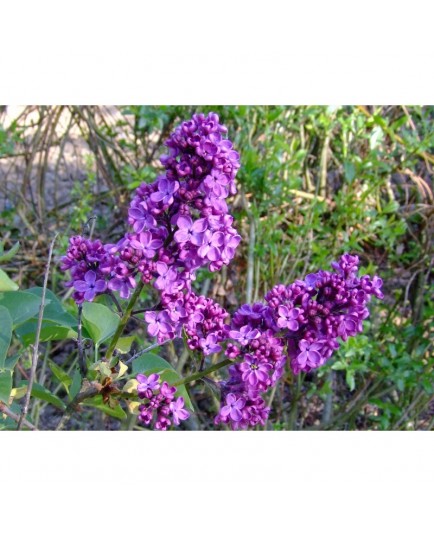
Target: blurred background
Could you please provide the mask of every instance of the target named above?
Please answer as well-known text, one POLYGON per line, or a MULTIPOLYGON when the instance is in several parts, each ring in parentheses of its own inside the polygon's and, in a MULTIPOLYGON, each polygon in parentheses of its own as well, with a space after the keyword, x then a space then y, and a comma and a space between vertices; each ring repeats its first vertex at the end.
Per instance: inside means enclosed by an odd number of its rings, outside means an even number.
MULTIPOLYGON (((219 273, 201 273, 196 283, 199 291, 215 299, 231 312, 244 303, 260 300, 274 284, 291 282, 319 269, 329 269, 331 261, 344 252, 359 254, 363 273, 377 274, 384 279, 384 301, 373 300, 364 333, 344 343, 331 361, 316 372, 295 377, 289 373, 269 396, 272 408, 268 429, 381 429, 434 429, 434 292, 433 249, 434 201, 433 189, 434 139, 432 106, 200 106, 0 106, 0 240, 7 250, 19 241, 19 252, 0 266, 22 289, 42 284, 49 242, 59 232, 49 286, 75 315, 77 310, 63 285, 65 277, 58 269, 59 258, 65 253, 69 237, 84 231, 106 243, 117 241, 126 231, 125 220, 133 190, 143 182, 152 182, 163 169, 159 162, 167 135, 179 123, 197 112, 217 111, 242 159, 237 177, 238 193, 232 203, 232 211, 243 239, 233 262, 219 273)), ((60 392, 51 362, 68 371, 76 351, 73 341, 50 341, 44 344, 45 355, 38 373, 38 383, 60 392)), ((195 429, 214 429, 215 399, 203 382, 192 387, 196 414, 188 425, 195 429)), ((70 422, 72 427, 83 429, 110 429, 122 426, 108 415, 98 413, 97 420, 90 413, 70 422)), ((162 354, 181 372, 189 372, 188 354, 173 344, 165 346, 162 354)), ((49 423, 51 407, 38 399, 32 410, 35 424, 49 423)), ((18 364, 17 381, 26 377, 30 362, 30 347, 18 364)), ((135 331, 137 349, 149 343, 145 324, 135 331)))

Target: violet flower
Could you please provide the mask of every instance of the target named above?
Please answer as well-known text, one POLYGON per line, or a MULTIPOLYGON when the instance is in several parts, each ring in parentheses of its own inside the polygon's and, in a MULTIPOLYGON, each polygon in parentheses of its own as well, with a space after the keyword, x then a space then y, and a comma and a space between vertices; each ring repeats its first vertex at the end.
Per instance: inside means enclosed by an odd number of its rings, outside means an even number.
POLYGON ((176 400, 169 403, 169 408, 171 412, 173 419, 175 425, 179 425, 181 420, 185 420, 189 418, 190 414, 184 407, 184 398, 181 396, 176 399, 176 400))
POLYGON ((208 259, 212 261, 216 261, 221 257, 220 248, 224 243, 224 236, 222 232, 213 232, 208 230, 204 233, 202 245, 199 247, 198 252, 199 257, 208 259))
POLYGON ((174 237, 176 241, 181 244, 189 241, 194 245, 199 246, 202 244, 203 238, 208 225, 207 220, 204 218, 199 219, 194 222, 190 216, 180 216, 177 221, 177 223, 179 230, 175 232, 174 237))
POLYGON ((217 342, 217 337, 215 334, 211 333, 205 339, 203 338, 200 339, 199 343, 204 355, 208 355, 219 352, 222 348, 221 347, 217 342))
POLYGON ((272 365, 265 361, 261 361, 254 357, 248 354, 244 355, 244 362, 240 364, 239 368, 242 372, 242 380, 247 383, 252 387, 256 387, 259 382, 265 383, 269 379, 268 372, 272 369, 272 365))
POLYGON ((159 381, 160 377, 159 375, 154 373, 148 377, 143 374, 138 374, 136 378, 139 383, 137 387, 138 394, 139 398, 151 398, 154 390, 160 390, 160 385, 159 381))
POLYGON ((173 201, 173 196, 175 192, 179 189, 179 181, 172 182, 168 180, 163 177, 158 180, 158 191, 151 194, 150 198, 153 202, 157 203, 161 202, 165 205, 170 205, 173 201))
POLYGON ((166 290, 170 291, 174 282, 178 279, 178 275, 177 271, 173 268, 162 262, 156 262, 156 268, 159 275, 154 285, 157 289, 165 291, 166 290))
POLYGON ((95 297, 97 293, 102 293, 106 290, 107 286, 107 282, 101 279, 97 280, 97 274, 92 270, 86 272, 84 276, 84 280, 78 280, 74 281, 74 288, 79 292, 84 293, 84 300, 91 302, 95 297))
POLYGON ((140 233, 137 238, 130 241, 131 246, 136 249, 142 251, 146 258, 154 258, 157 250, 161 248, 163 244, 163 241, 159 239, 153 239, 153 235, 150 231, 146 231, 140 233))
POLYGON ((310 343, 304 339, 299 342, 299 347, 301 351, 297 356, 296 360, 302 369, 307 366, 313 368, 317 367, 321 362, 324 359, 319 351, 323 348, 323 344, 319 342, 310 343))
POLYGON ((229 336, 243 346, 249 344, 251 341, 260 337, 260 333, 257 329, 253 329, 249 326, 242 326, 239 331, 234 330, 230 330, 229 336))
POLYGON ((152 336, 156 336, 160 333, 166 335, 171 332, 171 328, 170 317, 166 311, 157 312, 153 311, 149 311, 145 313, 145 319, 148 324, 148 333, 152 336))
POLYGON ((298 322, 296 320, 300 314, 300 310, 296 308, 290 309, 286 306, 282 305, 278 307, 278 313, 279 317, 277 320, 277 324, 280 328, 284 329, 286 328, 292 331, 298 330, 299 326, 298 322))
POLYGON ((245 405, 245 400, 241 397, 237 398, 234 394, 228 394, 226 397, 226 405, 221 407, 220 414, 224 417, 229 416, 232 420, 236 422, 241 420, 243 416, 241 411, 245 405))

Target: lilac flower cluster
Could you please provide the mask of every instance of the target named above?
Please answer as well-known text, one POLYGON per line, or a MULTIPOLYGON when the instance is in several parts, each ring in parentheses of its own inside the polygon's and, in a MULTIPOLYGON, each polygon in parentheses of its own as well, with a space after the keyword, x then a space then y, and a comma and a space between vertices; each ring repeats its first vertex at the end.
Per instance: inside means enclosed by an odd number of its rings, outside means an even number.
MULTIPOLYGON (((146 244, 163 239, 165 247, 159 253, 159 260, 172 270, 171 275, 177 274, 177 279, 183 271, 191 272, 202 266, 208 266, 211 271, 217 270, 230 262, 240 241, 240 237, 232 225, 234 220, 228 213, 227 198, 236 193, 235 176, 239 166, 239 155, 232 147, 232 143, 222 137, 227 130, 219 121, 217 114, 210 113, 206 118, 203 114, 195 114, 190 121, 184 122, 174 132, 166 142, 169 152, 160 159, 166 170, 154 183, 140 185, 129 209, 129 222, 136 234, 147 233, 146 244)), ((162 246, 163 242, 159 242, 158 249, 162 246)), ((169 279, 173 283, 176 279, 169 279)))
POLYGON ((140 399, 144 400, 144 403, 139 406, 139 413, 138 420, 145 425, 150 425, 154 420, 154 428, 158 430, 166 430, 170 427, 172 423, 178 426, 180 422, 187 419, 190 414, 184 407, 184 400, 182 396, 175 399, 176 387, 168 385, 167 382, 161 382, 159 374, 152 374, 148 376, 139 373, 136 378, 138 382, 137 392, 140 399))
POLYGON ((229 332, 229 337, 236 341, 236 344, 228 344, 226 354, 233 359, 237 359, 236 363, 229 367, 229 380, 222 383, 222 402, 220 410, 215 419, 215 424, 224 423, 229 423, 233 429, 243 429, 260 424, 264 425, 270 410, 266 405, 261 395, 270 389, 282 375, 286 361, 286 357, 284 353, 283 342, 273 334, 271 330, 261 331, 246 324, 240 328, 229 332))
MULTIPOLYGON (((234 180, 239 166, 239 154, 234 150, 231 142, 223 137, 228 129, 220 124, 218 114, 211 113, 207 115, 195 114, 190 121, 182 123, 166 142, 168 153, 160 158, 167 171, 151 184, 143 184, 137 189, 129 210, 128 221, 132 228, 117 244, 102 245, 100 241, 91 241, 79 236, 71 238, 67 254, 62 260, 62 269, 70 271, 72 280, 66 284, 75 288, 73 296, 77 303, 94 300, 95 296, 109 290, 119 292, 121 298, 128 299, 136 284, 137 274, 146 283, 153 283, 155 288, 160 291, 167 307, 161 316, 162 329, 158 331, 160 341, 179 332, 179 316, 172 311, 180 308, 180 292, 188 294, 197 269, 205 265, 212 271, 218 270, 232 260, 241 238, 233 226, 233 218, 229 215, 226 199, 236 193, 234 180)), ((156 319, 151 315, 151 323, 156 319)))
POLYGON ((226 355, 237 362, 229 369, 230 379, 222 384, 223 402, 215 422, 230 423, 233 428, 244 428, 265 421, 268 409, 260 395, 269 389, 281 377, 288 355, 292 371, 296 374, 302 371, 307 372, 324 364, 339 346, 338 338, 344 341, 362 331, 362 323, 369 315, 367 304, 373 295, 380 299, 384 296, 381 291, 382 281, 379 277, 357 276, 359 257, 346 254, 331 264, 335 272, 321 271, 307 276, 303 282, 299 280, 288 286, 277 285, 265 296, 266 304, 243 305, 233 316, 229 338, 235 342, 227 344, 226 355))
POLYGON ((228 213, 227 198, 236 193, 234 179, 239 166, 239 155, 232 147, 232 143, 223 137, 227 129, 220 124, 217 114, 210 113, 207 117, 202 114, 197 114, 177 128, 166 142, 169 152, 160 159, 167 171, 151 184, 144 184, 139 187, 129 209, 129 222, 135 233, 127 235, 128 244, 137 250, 141 246, 146 258, 139 263, 137 268, 145 282, 150 282, 155 278, 153 285, 160 293, 161 310, 145 312, 149 335, 156 337, 159 343, 181 335, 182 326, 187 330, 189 348, 201 349, 207 354, 220 350, 219 341, 223 339, 223 320, 228 314, 212 301, 195 295, 191 286, 198 268, 206 266, 213 272, 230 263, 241 238, 233 226, 233 218, 228 213))
POLYGON ((297 281, 288 286, 277 285, 265 297, 269 307, 267 318, 268 325, 276 332, 284 331, 292 370, 296 374, 302 371, 307 372, 324 364, 339 346, 338 338, 346 341, 349 336, 354 336, 363 331, 362 321, 370 315, 367 306, 372 296, 382 299, 383 295, 381 291, 382 281, 379 277, 366 275, 357 278, 359 258, 355 255, 344 254, 339 261, 331 263, 335 272, 321 271, 307 276, 304 281, 297 281))
POLYGON ((119 291, 122 298, 128 298, 130 289, 135 288, 134 269, 129 262, 112 254, 109 246, 105 246, 98 240, 93 241, 79 236, 70 237, 67 253, 61 260, 61 270, 70 271, 71 280, 65 283, 65 287, 73 287, 74 291, 72 296, 78 305, 86 301, 93 301, 96 295, 104 293, 108 290, 119 291))

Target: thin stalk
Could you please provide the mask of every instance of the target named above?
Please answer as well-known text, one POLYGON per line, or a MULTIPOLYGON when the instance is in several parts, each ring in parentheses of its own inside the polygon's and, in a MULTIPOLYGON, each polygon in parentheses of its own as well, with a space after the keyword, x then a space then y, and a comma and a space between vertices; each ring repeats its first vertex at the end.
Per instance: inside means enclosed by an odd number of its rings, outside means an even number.
POLYGON ((88 381, 84 381, 81 387, 80 391, 75 397, 68 405, 56 428, 56 431, 63 430, 65 426, 69 421, 72 415, 82 401, 88 398, 91 398, 97 395, 101 391, 101 386, 95 383, 89 383, 88 381))
MULTIPOLYGON (((20 421, 22 416, 19 416, 13 412, 1 401, 0 402, 0 413, 3 413, 16 422, 20 421)), ((33 431, 37 431, 38 430, 36 426, 35 426, 26 419, 22 419, 23 424, 31 430, 33 431)))
POLYGON ((52 256, 55 242, 57 238, 58 234, 56 233, 49 247, 48 258, 45 273, 40 306, 39 311, 35 342, 33 347, 32 364, 25 400, 21 415, 18 423, 17 430, 21 430, 23 423, 28 412, 32 388, 36 374, 36 370, 39 356, 39 345, 43 316, 45 305, 45 299, 52 256))
POLYGON ((202 378, 217 370, 234 363, 236 361, 228 359, 226 359, 202 371, 193 374, 183 379, 173 383, 173 386, 178 386, 190 383, 197 380, 202 378))
POLYGON ((121 316, 123 315, 123 311, 121 306, 119 302, 114 294, 110 289, 108 293, 108 294, 112 300, 121 316))
POLYGON ((106 359, 110 362, 110 366, 114 366, 116 362, 113 358, 113 353, 115 349, 117 343, 125 328, 132 313, 134 306, 136 303, 144 286, 144 282, 140 281, 137 286, 128 304, 124 314, 122 318, 108 348, 106 352, 106 359))
POLYGON ((81 372, 83 379, 86 375, 86 363, 83 344, 82 333, 82 303, 78 307, 78 326, 77 330, 78 334, 77 340, 77 344, 79 360, 79 364, 81 372))
POLYGON ((169 341, 166 341, 163 343, 155 343, 146 348, 142 350, 141 350, 135 354, 126 361, 124 363, 127 365, 142 355, 146 354, 148 352, 153 349, 163 345, 164 344, 169 341))
POLYGON ((297 377, 297 384, 295 393, 292 402, 288 422, 288 430, 296 430, 296 424, 298 413, 298 402, 300 397, 302 382, 301 373, 297 377))

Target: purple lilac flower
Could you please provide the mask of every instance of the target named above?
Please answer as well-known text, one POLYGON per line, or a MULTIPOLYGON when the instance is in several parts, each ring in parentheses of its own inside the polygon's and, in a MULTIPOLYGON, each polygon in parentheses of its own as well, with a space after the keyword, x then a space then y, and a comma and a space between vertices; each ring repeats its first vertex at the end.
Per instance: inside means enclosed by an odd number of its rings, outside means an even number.
POLYGON ((154 287, 160 290, 166 290, 170 291, 172 288, 174 283, 178 277, 178 272, 173 268, 162 262, 156 262, 156 268, 159 276, 156 281, 154 287))
POLYGON ((185 402, 183 396, 175 399, 176 387, 170 385, 166 382, 161 382, 161 378, 159 374, 152 374, 148 377, 142 374, 138 374, 136 378, 138 382, 137 390, 139 398, 145 401, 139 407, 139 413, 138 418, 139 422, 147 426, 153 422, 154 429, 159 430, 167 430, 172 424, 171 418, 173 419, 173 423, 178 426, 180 422, 188 418, 190 414, 184 407, 185 402))
POLYGON ((163 241, 159 239, 153 239, 153 235, 150 231, 146 231, 138 233, 137 239, 131 239, 130 243, 132 247, 143 252, 144 256, 148 258, 154 258, 157 250, 161 248, 163 244, 163 241))
POLYGON ((165 205, 169 205, 174 201, 173 196, 179 188, 179 183, 176 181, 172 182, 167 180, 164 176, 157 181, 158 189, 156 192, 152 193, 150 197, 151 201, 158 203, 161 202, 165 205))
POLYGON ((264 383, 268 381, 269 376, 268 371, 273 368, 271 364, 265 361, 260 360, 248 354, 244 355, 244 362, 240 364, 240 369, 242 373, 242 380, 247 383, 252 387, 256 387, 260 382, 264 383))
POLYGON ((107 286, 107 282, 101 279, 97 280, 97 274, 93 271, 87 271, 84 276, 84 280, 78 280, 74 281, 74 288, 79 292, 84 294, 84 300, 89 301, 93 301, 97 293, 102 293, 106 290, 107 286))
POLYGON ((209 355, 221 351, 222 347, 217 343, 218 339, 218 338, 215 334, 211 333, 205 338, 201 338, 199 341, 199 345, 205 355, 209 355))
POLYGON ((344 340, 362 331, 362 321, 370 315, 366 305, 372 296, 381 297, 381 278, 367 276, 357 277, 358 256, 345 255, 334 265, 336 272, 321 271, 308 275, 304 281, 297 280, 289 286, 277 285, 267 294, 265 304, 244 305, 234 314, 228 334, 234 343, 227 344, 226 356, 236 360, 229 370, 229 379, 222 383, 223 401, 231 394, 245 401, 242 411, 243 417, 236 421, 230 418, 227 405, 222 402, 221 408, 214 423, 228 423, 235 429, 244 428, 265 422, 269 411, 262 396, 283 374, 286 358, 289 357, 292 371, 296 374, 302 371, 309 371, 323 365, 333 354, 339 346, 338 338, 344 340), (260 336, 252 338, 251 334, 257 332, 260 336))
POLYGON ((128 213, 130 221, 133 222, 133 229, 135 233, 141 233, 145 229, 149 229, 155 227, 157 224, 155 218, 149 213, 147 204, 145 201, 141 201, 136 207, 130 208, 128 213))
POLYGON ((278 308, 278 314, 277 325, 282 329, 286 328, 292 331, 296 331, 298 329, 299 325, 296 319, 298 318, 300 312, 298 308, 291 309, 281 304, 278 308))
POLYGON ((233 330, 230 331, 229 334, 230 337, 238 342, 242 345, 246 345, 254 339, 260 338, 260 333, 257 329, 253 329, 249 326, 242 326, 239 331, 233 330))
POLYGON ((124 299, 128 299, 130 295, 132 290, 136 287, 136 281, 132 276, 128 275, 124 277, 116 277, 110 280, 108 284, 108 288, 113 291, 119 291, 120 297, 124 299))
POLYGON ((151 398, 154 390, 160 390, 159 375, 157 374, 152 374, 148 377, 143 374, 138 374, 136 378, 139 383, 137 389, 139 398, 151 398))
POLYGON ((242 413, 241 411, 245 405, 245 400, 241 397, 237 398, 234 394, 228 394, 226 398, 226 405, 220 409, 220 416, 225 417, 230 416, 231 420, 236 422, 242 420, 242 413))
POLYGON ((199 246, 203 243, 204 234, 207 228, 208 224, 205 218, 198 219, 194 223, 190 216, 180 216, 177 221, 177 223, 179 230, 175 233, 174 237, 176 242, 180 243, 191 242, 194 246, 199 246))
POLYGON ((213 232, 208 230, 203 234, 202 245, 198 248, 198 253, 199 257, 208 259, 212 261, 216 261, 221 257, 221 253, 220 249, 224 244, 224 234, 221 232, 213 232))
POLYGON ((162 335, 165 336, 171 333, 171 323, 169 315, 166 311, 157 312, 153 311, 149 311, 145 313, 145 319, 148 324, 148 333, 152 336, 162 335))
POLYGON ((367 276, 357 277, 359 257, 345 254, 337 262, 331 263, 336 272, 321 271, 307 276, 304 281, 298 281, 288 286, 278 285, 266 295, 268 310, 264 315, 265 323, 273 330, 288 329, 287 340, 288 353, 293 371, 297 373, 302 370, 308 371, 321 365, 330 358, 339 346, 338 337, 345 341, 350 336, 354 336, 362 330, 362 321, 369 316, 367 305, 372 296, 382 297, 381 289, 382 283, 380 278, 367 276), (291 311, 297 309, 299 311, 296 318, 292 318, 291 311), (290 324, 290 320, 294 320, 298 326, 290 324), (321 347, 313 346, 321 343, 321 347))
POLYGON ((185 420, 191 415, 188 411, 184 409, 184 400, 182 396, 171 402, 170 401, 169 408, 173 417, 174 424, 179 425, 181 420, 185 420))
POLYGON ((296 357, 295 359, 300 369, 301 370, 305 369, 307 364, 308 370, 318 367, 324 360, 320 352, 323 345, 321 342, 316 342, 310 343, 303 339, 299 343, 299 348, 301 351, 296 357))

